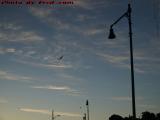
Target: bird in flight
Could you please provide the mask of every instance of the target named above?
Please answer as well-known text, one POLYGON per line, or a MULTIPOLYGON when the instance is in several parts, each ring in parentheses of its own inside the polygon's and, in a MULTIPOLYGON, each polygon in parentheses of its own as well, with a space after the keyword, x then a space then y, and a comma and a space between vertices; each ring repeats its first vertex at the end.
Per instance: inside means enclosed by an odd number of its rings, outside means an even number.
POLYGON ((58 58, 56 59, 58 60, 62 60, 64 56, 63 55, 58 58))

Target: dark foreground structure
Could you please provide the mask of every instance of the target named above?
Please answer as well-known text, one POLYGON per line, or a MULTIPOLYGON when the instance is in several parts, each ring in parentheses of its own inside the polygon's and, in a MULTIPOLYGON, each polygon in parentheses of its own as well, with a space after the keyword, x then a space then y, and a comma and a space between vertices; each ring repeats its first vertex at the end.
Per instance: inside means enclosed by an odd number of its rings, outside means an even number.
MULTIPOLYGON (((160 120, 160 113, 155 114, 147 111, 146 112, 142 112, 142 114, 140 118, 136 118, 136 120, 160 120)), ((133 117, 131 116, 127 117, 123 117, 119 115, 115 114, 113 114, 110 118, 109 116, 109 120, 133 120, 133 117)))

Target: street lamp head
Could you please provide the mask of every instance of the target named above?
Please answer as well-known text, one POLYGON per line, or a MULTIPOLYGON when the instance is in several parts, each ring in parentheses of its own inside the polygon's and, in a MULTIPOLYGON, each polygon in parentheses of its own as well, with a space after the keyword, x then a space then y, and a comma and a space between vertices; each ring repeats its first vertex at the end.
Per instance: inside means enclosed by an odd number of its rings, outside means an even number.
POLYGON ((116 34, 115 36, 114 31, 112 27, 111 26, 108 38, 111 39, 112 39, 116 38, 116 34))

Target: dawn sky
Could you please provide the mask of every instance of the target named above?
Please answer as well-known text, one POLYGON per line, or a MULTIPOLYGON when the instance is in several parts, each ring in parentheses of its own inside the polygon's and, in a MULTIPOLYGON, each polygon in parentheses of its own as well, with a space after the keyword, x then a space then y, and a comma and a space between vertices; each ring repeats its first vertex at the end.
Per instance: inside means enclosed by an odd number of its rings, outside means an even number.
MULTIPOLYGON (((51 110, 54 109, 56 114, 62 115, 56 120, 82 120, 82 116, 86 111, 85 103, 88 98, 90 105, 90 120, 107 120, 109 116, 115 113, 124 116, 132 115, 131 92, 130 65, 129 53, 128 22, 126 17, 114 27, 117 38, 113 40, 108 39, 108 34, 110 25, 127 10, 128 0, 75 0, 73 5, 29 5, 0 5, 0 120, 47 120, 51 119, 51 110), (57 59, 63 56, 61 60, 57 59)), ((148 110, 155 113, 160 112, 160 92, 159 88, 160 84, 160 46, 159 32, 160 16, 160 0, 135 0, 131 1, 132 11, 134 58, 135 72, 136 105, 137 117, 144 111, 148 110)))

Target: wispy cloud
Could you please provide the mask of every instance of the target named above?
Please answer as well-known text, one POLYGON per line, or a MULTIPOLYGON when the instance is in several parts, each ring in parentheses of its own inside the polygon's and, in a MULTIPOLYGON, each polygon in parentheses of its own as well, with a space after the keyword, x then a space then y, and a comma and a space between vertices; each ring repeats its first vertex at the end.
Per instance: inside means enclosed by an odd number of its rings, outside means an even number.
POLYGON ((131 98, 129 97, 113 97, 110 99, 117 101, 131 101, 131 98))
MULTIPOLYGON (((85 20, 83 19, 93 18, 95 17, 91 17, 88 15, 79 15, 75 16, 76 15, 70 16, 70 21, 64 19, 64 20, 56 15, 51 10, 47 10, 43 8, 33 7, 30 8, 30 13, 44 23, 49 25, 50 27, 56 31, 61 30, 66 30, 76 33, 85 34, 86 36, 86 33, 84 31, 85 29, 81 27, 77 26, 78 25, 73 22, 77 21, 81 22, 85 20), (75 20, 71 18, 75 17, 73 18, 75 18, 75 20)), ((81 0, 76 0, 74 5, 77 7, 77 6, 81 7, 86 8, 88 9, 90 6, 89 2, 88 2, 81 0)), ((93 31, 88 31, 88 34, 92 34, 92 35, 96 33, 100 31, 94 31, 94 32, 93 34, 93 31)), ((64 14, 63 17, 68 17, 68 14, 64 14)))
MULTIPOLYGON (((21 108, 18 110, 25 112, 36 113, 49 115, 52 113, 48 110, 44 109, 39 109, 25 108, 21 108)), ((55 112, 56 115, 59 115, 69 117, 81 117, 81 115, 79 114, 74 113, 60 112, 55 112)))
POLYGON ((55 65, 57 64, 38 64, 39 66, 51 68, 71 68, 73 66, 69 65, 59 64, 55 65))
POLYGON ((79 114, 71 113, 59 112, 55 112, 55 113, 63 116, 72 117, 81 117, 81 115, 79 114))
POLYGON ((47 110, 42 109, 38 109, 24 108, 20 108, 19 110, 21 111, 35 113, 45 114, 49 115, 51 113, 47 110))
MULTIPOLYGON (((123 96, 119 96, 117 97, 113 97, 110 99, 117 101, 131 101, 133 99, 131 97, 123 96)), ((144 100, 144 98, 142 97, 136 97, 136 100, 144 100)))
POLYGON ((104 32, 104 30, 103 29, 91 28, 92 29, 85 30, 84 33, 85 34, 90 36, 99 34, 104 32))
POLYGON ((72 68, 72 65, 68 65, 60 63, 54 64, 49 64, 45 63, 47 64, 43 63, 44 64, 40 63, 37 63, 25 61, 17 60, 16 61, 23 64, 33 65, 31 66, 41 67, 53 69, 60 68, 58 69, 63 69, 72 68))
POLYGON ((81 93, 77 90, 73 89, 68 86, 55 86, 51 85, 48 85, 44 86, 31 86, 31 88, 38 89, 50 90, 57 91, 61 91, 68 94, 69 95, 75 96, 79 96, 80 94, 81 93))
POLYGON ((0 54, 13 53, 17 52, 16 51, 16 49, 14 48, 4 48, 0 47, 0 54))
POLYGON ((50 86, 33 86, 32 88, 44 89, 53 90, 66 91, 70 91, 72 89, 66 86, 54 86, 48 85, 50 86))
POLYGON ((14 23, 0 23, 0 28, 7 30, 18 30, 22 29, 22 26, 18 25, 17 25, 14 23))
POLYGON ((76 16, 76 20, 82 22, 86 21, 87 20, 91 20, 97 18, 94 16, 92 16, 88 14, 79 14, 76 16))
POLYGON ((49 16, 49 14, 50 16, 52 12, 51 11, 51 10, 43 8, 34 7, 30 7, 30 10, 32 13, 34 15, 41 18, 45 18, 49 16))
POLYGON ((39 18, 39 20, 43 22, 48 24, 55 29, 59 29, 57 30, 62 29, 69 29, 70 28, 69 23, 67 23, 63 21, 61 20, 63 19, 58 19, 58 17, 57 17, 53 14, 51 10, 48 9, 47 11, 45 8, 33 7, 31 7, 30 9, 30 13, 38 18, 39 18))
POLYGON ((91 10, 98 8, 100 8, 100 9, 104 7, 105 5, 105 7, 109 5, 107 4, 108 2, 109 1, 105 2, 107 1, 101 0, 102 1, 88 0, 75 0, 74 4, 77 8, 78 7, 82 9, 91 10))
POLYGON ((146 109, 153 109, 158 108, 154 105, 144 104, 140 104, 136 106, 146 109))
POLYGON ((30 42, 39 41, 43 41, 45 38, 34 31, 26 30, 23 28, 24 27, 19 25, 9 22, 11 23, 8 23, 4 22, 6 23, 1 23, 0 26, 0 41, 4 41, 17 42, 30 42))
POLYGON ((61 73, 56 75, 61 78, 61 79, 75 81, 83 81, 83 79, 76 76, 64 73, 61 73))
MULTIPOLYGON (((116 64, 118 66, 124 68, 130 69, 130 63, 129 54, 124 53, 126 54, 120 54, 120 52, 118 56, 118 54, 114 55, 116 54, 102 53, 96 53, 97 55, 101 57, 109 63, 113 64, 114 65, 116 64)), ((142 63, 140 66, 137 61, 135 64, 134 62, 134 68, 135 72, 140 73, 145 73, 146 71, 145 72, 144 67, 141 67, 142 63)), ((134 61, 139 60, 143 60, 148 58, 138 56, 134 56, 134 61)), ((142 64, 144 65, 144 63, 142 64)))
POLYGON ((113 63, 121 63, 128 60, 129 58, 129 56, 120 55, 122 56, 118 55, 118 56, 111 54, 113 55, 109 54, 98 53, 97 55, 98 55, 105 58, 108 62, 113 63))
POLYGON ((0 39, 1 41, 4 40, 2 41, 6 40, 4 41, 17 42, 31 42, 38 41, 42 41, 45 39, 43 37, 39 35, 35 32, 31 31, 23 31, 19 32, 13 32, 9 33, 11 32, 6 33, 2 32, 0 34, 0 39))
POLYGON ((92 3, 85 0, 75 0, 74 4, 75 2, 74 6, 75 4, 77 8, 78 7, 85 9, 91 9, 92 8, 91 4, 92 3))
POLYGON ((0 70, 0 79, 3 80, 11 80, 24 81, 28 82, 29 81, 33 79, 33 78, 30 77, 17 75, 3 70, 0 70))

